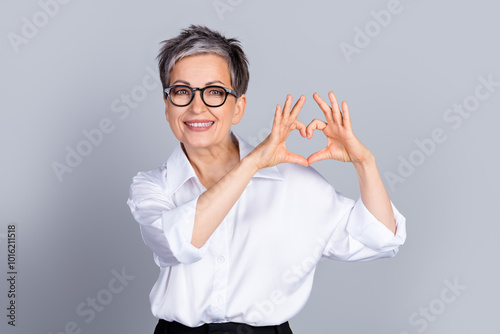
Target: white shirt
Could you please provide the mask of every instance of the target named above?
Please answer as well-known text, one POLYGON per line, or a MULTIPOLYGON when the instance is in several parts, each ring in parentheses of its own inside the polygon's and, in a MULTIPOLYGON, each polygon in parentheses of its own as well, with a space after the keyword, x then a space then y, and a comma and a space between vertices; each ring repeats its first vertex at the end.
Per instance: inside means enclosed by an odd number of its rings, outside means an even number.
MULTIPOLYGON (((165 163, 158 168, 147 172, 139 172, 133 179, 127 203, 139 225, 144 242, 153 251, 156 264, 160 267, 159 277, 150 294, 152 312, 155 317, 170 321, 176 321, 191 327, 201 326, 205 323, 232 322, 246 323, 254 326, 277 325, 289 320, 303 308, 310 295, 316 265, 322 257, 345 261, 361 261, 394 256, 406 238, 405 219, 392 204, 397 227, 395 235, 368 211, 361 200, 354 201, 341 195, 313 168, 292 164, 284 164, 259 170, 253 177, 236 203, 205 244, 200 249, 191 244, 197 199, 205 190, 179 144, 165 163)), ((254 148, 235 134, 239 144, 240 159, 244 157, 254 148)))

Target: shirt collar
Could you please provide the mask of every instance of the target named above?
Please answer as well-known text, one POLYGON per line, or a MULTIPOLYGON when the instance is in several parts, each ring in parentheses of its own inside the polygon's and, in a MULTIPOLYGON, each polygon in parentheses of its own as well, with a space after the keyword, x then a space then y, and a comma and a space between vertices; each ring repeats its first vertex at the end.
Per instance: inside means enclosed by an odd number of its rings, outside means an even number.
MULTIPOLYGON (((166 170, 167 194, 170 196, 181 188, 189 179, 193 178, 198 179, 196 173, 190 163, 181 146, 181 143, 179 143, 163 166, 166 170)), ((261 169, 254 174, 253 178, 264 178, 278 180, 283 180, 283 177, 277 166, 261 169)), ((245 157, 255 148, 245 140, 233 132, 231 133, 238 143, 239 149, 240 159, 245 157)))

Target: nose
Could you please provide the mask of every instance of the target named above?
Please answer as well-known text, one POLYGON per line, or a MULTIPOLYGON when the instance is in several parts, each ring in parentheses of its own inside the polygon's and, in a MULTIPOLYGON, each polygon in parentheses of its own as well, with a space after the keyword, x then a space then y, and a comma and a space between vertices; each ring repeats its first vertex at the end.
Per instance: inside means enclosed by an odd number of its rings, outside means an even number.
POLYGON ((191 110, 195 113, 202 113, 207 110, 207 107, 203 101, 201 97, 201 92, 199 91, 195 91, 194 94, 192 102, 190 104, 191 110))

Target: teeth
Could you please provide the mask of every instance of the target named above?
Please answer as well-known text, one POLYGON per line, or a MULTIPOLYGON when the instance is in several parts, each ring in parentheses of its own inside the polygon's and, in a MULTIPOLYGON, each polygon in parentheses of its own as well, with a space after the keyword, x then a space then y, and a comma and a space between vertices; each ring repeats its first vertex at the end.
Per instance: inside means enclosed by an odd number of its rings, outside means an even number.
POLYGON ((194 127, 207 127, 213 124, 214 122, 195 123, 192 123, 186 122, 187 125, 194 127))

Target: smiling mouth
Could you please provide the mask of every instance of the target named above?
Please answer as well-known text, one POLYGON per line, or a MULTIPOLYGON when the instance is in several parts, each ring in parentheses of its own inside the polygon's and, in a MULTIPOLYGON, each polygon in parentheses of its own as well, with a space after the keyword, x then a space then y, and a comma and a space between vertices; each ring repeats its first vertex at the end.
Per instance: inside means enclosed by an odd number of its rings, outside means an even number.
POLYGON ((196 127, 200 128, 212 126, 211 125, 215 123, 212 121, 208 122, 183 122, 187 125, 192 127, 196 127))

